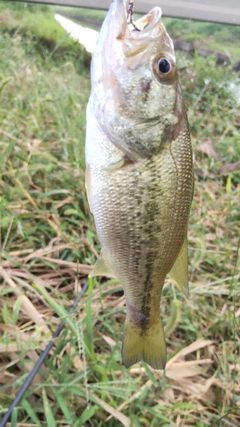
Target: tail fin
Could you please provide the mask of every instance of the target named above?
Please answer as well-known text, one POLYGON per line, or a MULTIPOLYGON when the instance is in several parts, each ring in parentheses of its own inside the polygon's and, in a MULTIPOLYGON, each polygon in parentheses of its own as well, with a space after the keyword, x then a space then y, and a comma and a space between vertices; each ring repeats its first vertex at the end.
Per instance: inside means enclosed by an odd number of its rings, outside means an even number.
POLYGON ((126 368, 128 368, 132 365, 140 361, 143 361, 150 365, 154 369, 164 369, 166 362, 166 348, 163 328, 160 319, 157 325, 149 326, 145 331, 141 326, 131 322, 127 316, 123 338, 122 355, 123 363, 126 368))

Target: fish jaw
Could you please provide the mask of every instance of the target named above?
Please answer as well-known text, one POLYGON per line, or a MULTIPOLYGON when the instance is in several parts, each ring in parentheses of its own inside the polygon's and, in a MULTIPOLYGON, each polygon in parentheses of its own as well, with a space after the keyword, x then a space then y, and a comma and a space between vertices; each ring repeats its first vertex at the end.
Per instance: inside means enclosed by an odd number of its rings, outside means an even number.
POLYGON ((121 43, 118 42, 127 31, 128 24, 127 23, 127 19, 126 2, 122 0, 114 0, 111 4, 110 8, 101 28, 97 44, 92 56, 91 73, 92 88, 98 86, 99 90, 104 83, 108 80, 105 72, 109 75, 112 66, 121 56, 121 43))

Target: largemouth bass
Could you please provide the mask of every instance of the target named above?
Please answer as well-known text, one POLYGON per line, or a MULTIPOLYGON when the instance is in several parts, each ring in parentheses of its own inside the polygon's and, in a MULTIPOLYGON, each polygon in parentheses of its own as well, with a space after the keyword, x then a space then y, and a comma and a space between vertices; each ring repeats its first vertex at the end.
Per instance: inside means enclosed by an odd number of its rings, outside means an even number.
POLYGON ((87 110, 86 155, 86 186, 90 208, 93 214, 102 251, 91 275, 110 275, 120 280, 125 293, 127 313, 123 337, 122 356, 124 365, 128 367, 139 361, 145 361, 155 369, 163 369, 166 362, 166 349, 163 329, 160 317, 160 299, 166 275, 170 275, 180 289, 187 295, 188 289, 187 266, 187 227, 193 192, 193 174, 191 145, 187 117, 177 71, 173 44, 161 20, 161 9, 157 7, 135 23, 140 32, 127 23, 127 0, 114 0, 104 21, 96 48, 92 58, 91 73, 92 88, 87 110))

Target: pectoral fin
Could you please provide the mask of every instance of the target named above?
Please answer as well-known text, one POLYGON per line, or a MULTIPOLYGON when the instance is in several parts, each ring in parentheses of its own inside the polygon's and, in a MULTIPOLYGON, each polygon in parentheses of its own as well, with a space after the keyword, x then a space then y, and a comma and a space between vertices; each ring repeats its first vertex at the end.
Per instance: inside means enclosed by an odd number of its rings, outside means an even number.
POLYGON ((186 236, 183 244, 176 260, 172 268, 168 274, 169 274, 171 278, 176 284, 179 289, 183 292, 186 297, 188 297, 189 292, 188 287, 188 261, 187 240, 187 236, 186 236))
POLYGON ((90 274, 89 277, 100 276, 108 276, 115 277, 115 275, 112 270, 107 261, 103 253, 102 251, 99 257, 94 266, 93 270, 90 274))
POLYGON ((114 171, 118 170, 124 165, 125 161, 125 156, 123 156, 117 159, 114 159, 114 161, 104 166, 104 169, 108 171, 114 171))

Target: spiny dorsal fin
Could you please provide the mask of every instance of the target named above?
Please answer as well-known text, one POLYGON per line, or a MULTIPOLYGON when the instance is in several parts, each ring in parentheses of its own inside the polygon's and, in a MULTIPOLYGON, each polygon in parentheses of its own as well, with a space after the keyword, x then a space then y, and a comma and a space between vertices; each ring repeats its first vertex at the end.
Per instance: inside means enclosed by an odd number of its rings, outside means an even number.
POLYGON ((188 261, 187 240, 187 235, 184 240, 183 244, 176 260, 172 268, 169 273, 168 273, 172 280, 176 283, 177 287, 181 290, 186 297, 188 297, 189 293, 188 286, 188 261))
POLYGON ((107 261, 105 256, 104 255, 102 251, 99 257, 94 266, 93 270, 90 274, 89 277, 100 276, 108 276, 115 277, 115 275, 112 270, 107 261))

